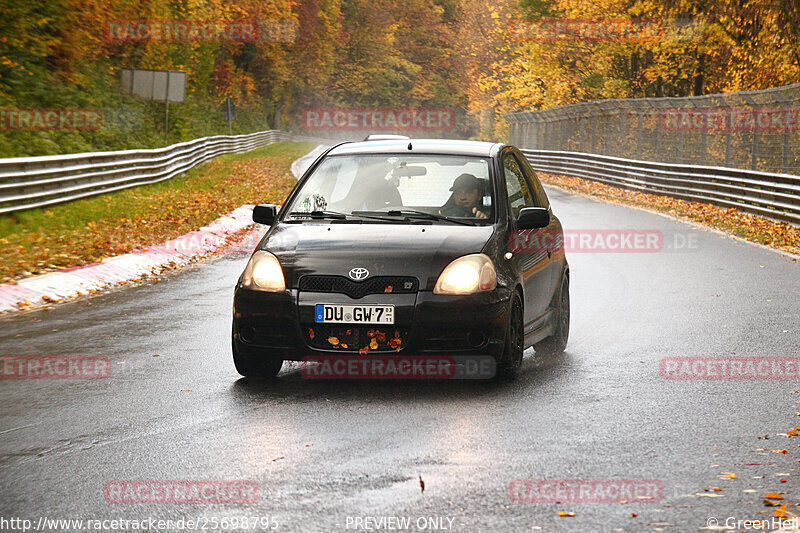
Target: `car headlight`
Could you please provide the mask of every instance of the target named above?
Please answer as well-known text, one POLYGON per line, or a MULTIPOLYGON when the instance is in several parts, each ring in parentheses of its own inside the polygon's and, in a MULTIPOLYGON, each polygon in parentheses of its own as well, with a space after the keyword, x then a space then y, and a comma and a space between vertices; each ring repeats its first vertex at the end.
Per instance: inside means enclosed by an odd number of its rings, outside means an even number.
POLYGON ((247 265, 244 272, 242 282, 242 286, 255 290, 274 292, 280 292, 285 290, 285 282, 281 266, 278 260, 272 253, 260 250, 254 252, 247 265))
POLYGON ((496 270, 490 258, 484 254, 471 254, 452 261, 441 273, 434 288, 434 294, 443 294, 460 295, 492 290, 496 289, 496 270))

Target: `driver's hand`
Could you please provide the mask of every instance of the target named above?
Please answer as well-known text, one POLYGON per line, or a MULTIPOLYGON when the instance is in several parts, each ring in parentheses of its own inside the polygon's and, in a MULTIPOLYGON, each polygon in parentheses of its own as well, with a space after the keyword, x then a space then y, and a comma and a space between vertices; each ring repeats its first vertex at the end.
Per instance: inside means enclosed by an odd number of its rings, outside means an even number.
POLYGON ((472 212, 476 218, 485 219, 487 218, 487 215, 480 211, 475 207, 473 207, 472 212))

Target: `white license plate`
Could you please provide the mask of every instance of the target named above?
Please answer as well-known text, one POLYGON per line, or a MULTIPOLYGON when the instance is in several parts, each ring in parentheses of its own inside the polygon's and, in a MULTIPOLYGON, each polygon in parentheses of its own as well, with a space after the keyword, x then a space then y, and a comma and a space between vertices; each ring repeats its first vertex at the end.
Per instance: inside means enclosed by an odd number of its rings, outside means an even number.
POLYGON ((315 323, 345 323, 368 324, 394 324, 394 305, 349 305, 315 304, 315 323))

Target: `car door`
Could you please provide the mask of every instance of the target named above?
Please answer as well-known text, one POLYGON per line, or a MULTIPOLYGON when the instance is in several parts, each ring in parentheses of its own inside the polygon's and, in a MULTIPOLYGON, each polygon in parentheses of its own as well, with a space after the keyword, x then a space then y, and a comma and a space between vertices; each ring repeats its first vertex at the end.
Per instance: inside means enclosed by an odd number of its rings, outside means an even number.
POLYGON ((534 201, 537 207, 547 208, 550 213, 550 223, 546 228, 542 228, 539 233, 542 237, 542 243, 548 254, 549 285, 550 284, 549 294, 554 294, 561 282, 566 260, 564 246, 563 231, 560 221, 553 213, 544 189, 535 172, 521 152, 515 149, 515 155, 519 160, 523 173, 530 183, 534 201))
POLYGON ((522 207, 536 207, 532 190, 513 151, 509 148, 502 153, 500 162, 507 193, 508 209, 510 219, 509 226, 510 230, 507 245, 515 265, 522 275, 524 291, 524 317, 526 325, 526 332, 536 325, 535 321, 546 312, 551 298, 547 293, 550 286, 549 258, 547 249, 537 242, 540 230, 531 230, 519 231, 516 224, 517 217, 522 207))

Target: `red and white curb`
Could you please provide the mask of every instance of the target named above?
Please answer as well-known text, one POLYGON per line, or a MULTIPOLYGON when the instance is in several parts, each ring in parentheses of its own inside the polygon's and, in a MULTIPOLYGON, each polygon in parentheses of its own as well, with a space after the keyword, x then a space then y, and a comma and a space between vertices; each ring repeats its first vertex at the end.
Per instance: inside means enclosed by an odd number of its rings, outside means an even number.
POLYGON ((0 285, 0 313, 33 308, 98 292, 107 288, 139 281, 223 251, 227 253, 235 251, 251 252, 258 240, 259 231, 247 231, 255 226, 252 221, 252 204, 238 208, 208 225, 166 242, 129 253, 105 259, 99 262, 83 266, 64 269, 54 272, 23 279, 13 284, 0 285))

